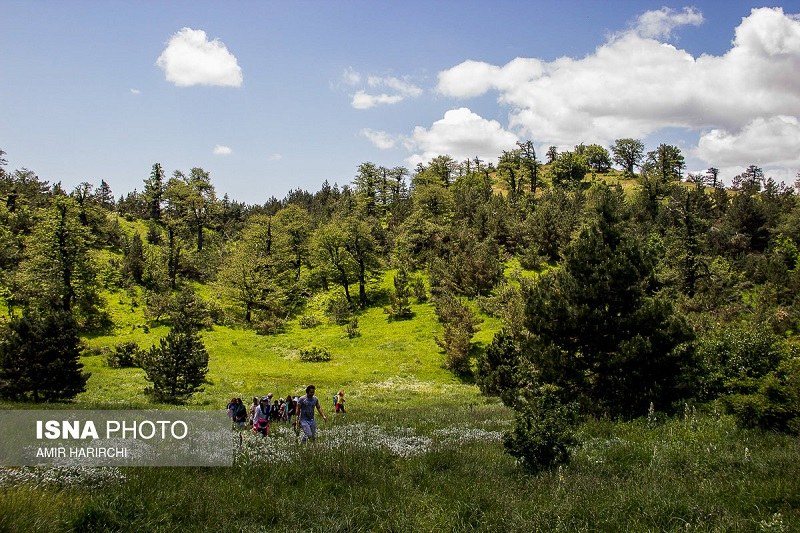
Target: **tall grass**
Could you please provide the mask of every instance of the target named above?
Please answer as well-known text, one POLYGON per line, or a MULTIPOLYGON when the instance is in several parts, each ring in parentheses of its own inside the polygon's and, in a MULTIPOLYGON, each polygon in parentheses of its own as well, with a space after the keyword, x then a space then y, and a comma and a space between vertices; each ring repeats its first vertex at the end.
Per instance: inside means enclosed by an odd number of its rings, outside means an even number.
POLYGON ((125 479, 96 490, 93 484, 65 484, 34 491, 31 481, 0 490, 0 530, 31 530, 48 524, 48 530, 379 531, 790 531, 800 528, 800 468, 796 438, 737 429, 729 418, 706 415, 672 419, 652 426, 645 422, 588 422, 581 427, 581 441, 567 467, 533 476, 525 474, 502 449, 499 433, 509 426, 509 414, 501 406, 458 407, 432 404, 424 414, 412 409, 382 410, 349 414, 321 424, 318 442, 299 446, 290 430, 277 426, 268 440, 247 438, 233 468, 130 468, 120 471, 125 479), (392 441, 402 441, 420 449, 410 452, 392 441))

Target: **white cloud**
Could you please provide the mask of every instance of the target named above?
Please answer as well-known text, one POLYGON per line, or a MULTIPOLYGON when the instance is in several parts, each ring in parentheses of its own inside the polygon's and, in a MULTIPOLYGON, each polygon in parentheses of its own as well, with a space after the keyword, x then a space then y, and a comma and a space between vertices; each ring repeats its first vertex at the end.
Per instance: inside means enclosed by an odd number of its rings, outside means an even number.
POLYGON ((271 161, 279 161, 283 159, 283 155, 279 153, 273 153, 268 156, 268 160, 271 161))
POLYGON ((354 86, 361 83, 361 75, 351 67, 348 67, 343 74, 342 78, 344 82, 348 85, 354 86))
POLYGON ((365 128, 360 131, 361 135, 365 137, 376 146, 379 150, 385 150, 393 148, 397 143, 397 138, 389 133, 382 131, 375 131, 368 128, 365 128))
POLYGON ((213 154, 216 155, 226 156, 231 155, 233 151, 230 147, 222 145, 215 145, 214 149, 213 150, 213 154))
POLYGON ((673 8, 663 7, 659 10, 655 10, 646 12, 638 17, 634 30, 640 36, 646 38, 668 38, 672 37, 672 31, 677 27, 684 25, 692 25, 697 26, 703 23, 704 19, 702 13, 692 7, 686 7, 680 12, 676 12, 673 8))
MULTIPOLYGON (((703 14, 688 8, 680 12, 664 9, 642 15, 633 29, 613 36, 591 54, 579 59, 565 57, 548 62, 533 58, 518 58, 502 66, 468 60, 439 74, 437 92, 455 98, 469 98, 496 90, 499 103, 509 108, 509 129, 544 145, 570 146, 582 142, 610 145, 617 137, 643 138, 664 128, 678 128, 703 134, 696 154, 710 165, 719 166, 713 157, 729 157, 728 145, 740 148, 739 161, 750 161, 762 156, 771 161, 788 161, 775 151, 767 158, 767 151, 754 139, 754 131, 766 136, 770 127, 784 133, 793 131, 790 121, 800 116, 800 85, 796 74, 800 71, 800 17, 783 13, 781 8, 754 8, 737 28, 730 50, 721 56, 703 55, 696 57, 686 51, 647 36, 668 36, 680 24, 700 24, 703 14)), ((783 147, 786 140, 773 144, 783 147)))
POLYGON ((350 86, 365 85, 371 89, 386 90, 379 93, 369 92, 364 88, 359 89, 352 97, 351 106, 357 109, 367 109, 381 105, 390 105, 399 103, 406 99, 419 97, 423 92, 422 88, 405 79, 389 76, 384 77, 372 75, 367 76, 365 81, 361 74, 350 67, 343 74, 344 83, 350 86))
POLYGON ((740 130, 735 132, 719 129, 714 129, 705 133, 700 137, 696 155, 707 161, 715 161, 721 166, 733 166, 752 163, 761 166, 783 166, 800 167, 800 120, 794 116, 779 115, 767 118, 757 118, 740 130), (743 161, 742 154, 747 154, 748 159, 743 161))
POLYGON ((443 118, 433 123, 430 129, 417 126, 407 141, 407 147, 415 153, 406 161, 412 166, 422 162, 426 162, 438 155, 449 155, 458 160, 470 159, 476 156, 488 160, 494 160, 502 151, 513 148, 518 139, 516 135, 504 129, 497 121, 485 119, 464 107, 447 111, 443 118))
POLYGON ((423 92, 421 88, 405 80, 394 77, 386 77, 368 76, 368 85, 371 87, 386 87, 392 89, 399 95, 405 97, 419 97, 423 92))
POLYGON ((369 94, 362 90, 358 90, 354 95, 351 102, 352 107, 359 109, 368 109, 383 104, 394 104, 403 100, 403 97, 399 95, 380 94, 376 95, 369 94))
POLYGON ((242 85, 243 79, 242 70, 239 66, 236 58, 219 39, 209 41, 204 31, 187 28, 183 28, 171 37, 165 49, 156 61, 156 65, 163 69, 167 80, 181 87, 197 85, 225 86, 238 87, 242 85))
POLYGON ((141 92, 139 89, 134 88, 130 88, 130 93, 134 95, 138 95, 142 93, 141 92))

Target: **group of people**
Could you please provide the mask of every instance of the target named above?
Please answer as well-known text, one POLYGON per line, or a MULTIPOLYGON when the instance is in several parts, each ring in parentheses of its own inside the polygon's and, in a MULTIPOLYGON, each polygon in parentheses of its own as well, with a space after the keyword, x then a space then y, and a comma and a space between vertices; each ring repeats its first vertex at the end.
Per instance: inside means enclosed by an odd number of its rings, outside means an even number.
MULTIPOLYGON (((304 396, 294 396, 288 395, 284 398, 273 399, 272 392, 260 398, 254 397, 249 409, 244 404, 241 398, 235 397, 231 399, 226 408, 235 429, 243 430, 250 427, 255 433, 268 436, 270 422, 287 421, 291 423, 294 418, 294 425, 297 432, 302 428, 303 434, 300 441, 315 440, 316 434, 315 409, 326 422, 327 418, 322 410, 319 400, 315 395, 315 385, 309 385, 304 396)), ((339 390, 337 394, 333 394, 333 407, 336 413, 345 413, 345 396, 343 390, 339 390)))

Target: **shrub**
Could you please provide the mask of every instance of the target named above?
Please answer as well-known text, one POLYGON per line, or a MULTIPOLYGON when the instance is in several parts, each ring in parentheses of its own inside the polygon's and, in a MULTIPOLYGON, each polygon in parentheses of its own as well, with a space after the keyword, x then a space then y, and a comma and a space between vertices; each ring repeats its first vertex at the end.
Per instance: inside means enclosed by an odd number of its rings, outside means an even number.
POLYGON ((301 362, 326 362, 331 360, 331 354, 327 348, 316 346, 313 346, 299 350, 299 353, 301 362))
POLYGON ((517 409, 513 431, 504 435, 504 445, 507 452, 518 459, 527 470, 536 472, 569 462, 570 457, 570 449, 577 441, 574 432, 577 421, 577 406, 573 404, 560 404, 556 387, 546 385, 539 388, 536 395, 528 402, 517 409))
POLYGON ((275 335, 284 332, 286 329, 286 321, 276 317, 265 319, 257 323, 254 327, 255 330, 258 335, 275 335))
POLYGON ((776 368, 781 358, 781 350, 778 337, 765 329, 754 330, 743 327, 730 327, 723 330, 713 332, 698 341, 697 351, 701 397, 709 400, 725 394, 747 392, 753 387, 753 379, 757 380, 776 368))
POLYGON ((348 338, 352 339, 357 337, 361 335, 359 328, 359 323, 357 317, 353 317, 347 325, 346 330, 348 338))
POLYGON ((142 352, 136 342, 131 341, 116 344, 113 351, 108 352, 106 355, 106 361, 109 367, 114 368, 121 368, 134 367, 138 366, 137 360, 142 352))
POLYGON ((349 321, 351 314, 350 304, 344 295, 340 294, 337 294, 330 299, 327 306, 326 313, 332 323, 339 325, 344 325, 349 321))
POLYGON ((412 278, 411 284, 414 296, 418 303, 424 303, 428 301, 428 292, 423 278, 421 275, 417 275, 412 278))
POLYGON ((300 327, 304 329, 311 329, 316 327, 320 325, 320 320, 316 316, 312 315, 305 315, 300 318, 299 323, 300 327))
POLYGON ((800 433, 800 357, 791 357, 786 359, 772 372, 758 380, 753 380, 755 390, 748 394, 733 394, 723 398, 723 403, 728 411, 736 417, 738 426, 778 431, 796 434, 800 433))
POLYGON ((471 341, 472 337, 478 330, 477 326, 480 322, 469 307, 456 298, 450 295, 437 296, 435 309, 438 319, 444 326, 444 331, 442 337, 435 337, 435 341, 446 354, 445 367, 457 373, 464 374, 470 373, 470 361, 471 341))

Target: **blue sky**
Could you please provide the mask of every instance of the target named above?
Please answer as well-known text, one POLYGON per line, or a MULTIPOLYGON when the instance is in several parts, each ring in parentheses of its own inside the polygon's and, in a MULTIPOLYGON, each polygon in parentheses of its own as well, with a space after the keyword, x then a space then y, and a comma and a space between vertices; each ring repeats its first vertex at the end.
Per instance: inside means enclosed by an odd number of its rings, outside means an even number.
POLYGON ((169 172, 199 166, 209 171, 219 194, 254 204, 297 187, 315 191, 323 181, 350 183, 360 162, 409 167, 440 153, 493 160, 517 140, 533 139, 541 155, 552 144, 566 150, 579 142, 610 145, 616 137, 642 138, 650 149, 662 141, 681 146, 691 172, 717 166, 727 180, 750 164, 758 164, 777 179, 792 183, 800 165, 800 2, 783 2, 780 7, 733 1, 678 3, 638 1, 494 2, 407 1, 275 2, 220 2, 0 1, 0 149, 6 150, 9 170, 27 167, 49 182, 61 181, 68 190, 84 180, 96 184, 105 178, 117 196, 140 187, 156 161, 169 172))

